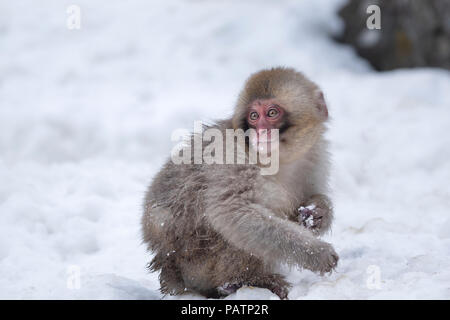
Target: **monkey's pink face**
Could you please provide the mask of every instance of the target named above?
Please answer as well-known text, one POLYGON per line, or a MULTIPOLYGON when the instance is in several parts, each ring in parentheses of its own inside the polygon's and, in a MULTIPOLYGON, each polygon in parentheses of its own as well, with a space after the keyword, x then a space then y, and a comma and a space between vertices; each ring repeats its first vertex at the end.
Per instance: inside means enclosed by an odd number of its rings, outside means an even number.
POLYGON ((247 120, 249 127, 255 129, 257 134, 256 137, 256 141, 252 141, 252 144, 256 144, 270 142, 272 141, 271 129, 281 129, 285 122, 285 110, 277 104, 276 104, 274 100, 269 99, 265 100, 257 100, 252 103, 248 109, 247 120))

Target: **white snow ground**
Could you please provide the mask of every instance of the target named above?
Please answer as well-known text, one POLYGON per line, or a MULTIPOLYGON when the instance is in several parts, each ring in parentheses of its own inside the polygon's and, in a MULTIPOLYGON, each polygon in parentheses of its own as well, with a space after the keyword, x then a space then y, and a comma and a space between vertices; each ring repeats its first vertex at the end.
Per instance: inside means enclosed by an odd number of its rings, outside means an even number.
MULTIPOLYGON (((290 299, 411 299, 450 299, 450 134, 450 72, 434 69, 421 69, 376 73, 348 47, 334 43, 327 35, 341 26, 334 13, 341 0, 279 1, 77 1, 1 1, 0 11, 0 299, 65 299, 159 299, 157 274, 148 274, 145 267, 151 256, 140 243, 139 224, 143 194, 147 185, 173 147, 170 136, 175 128, 192 128, 193 121, 220 118, 229 115, 238 90, 247 76, 260 68, 280 65, 292 66, 302 71, 324 88, 332 119, 328 136, 332 143, 333 164, 332 179, 336 216, 333 232, 327 239, 335 245, 340 261, 337 271, 330 276, 320 277, 308 271, 286 271, 294 286, 289 295, 290 299), (81 30, 70 30, 66 28, 67 8, 71 3, 81 7, 81 30)), ((228 298, 277 299, 267 289, 243 288, 228 298)), ((192 294, 180 298, 201 298, 192 294)))

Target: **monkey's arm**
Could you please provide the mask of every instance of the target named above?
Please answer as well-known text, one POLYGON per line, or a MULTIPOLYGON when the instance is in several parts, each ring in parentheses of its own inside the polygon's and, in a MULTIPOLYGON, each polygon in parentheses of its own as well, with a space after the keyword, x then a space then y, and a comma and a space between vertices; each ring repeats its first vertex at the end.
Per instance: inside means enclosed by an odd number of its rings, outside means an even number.
POLYGON ((268 209, 256 203, 242 205, 243 200, 228 201, 218 206, 210 206, 206 208, 206 215, 207 219, 214 229, 233 245, 268 262, 283 262, 305 268, 322 273, 331 271, 337 264, 338 257, 331 245, 314 237, 310 231, 299 225, 279 218, 268 209))
POLYGON ((330 229, 333 218, 333 208, 331 200, 325 195, 321 194, 315 194, 308 199, 298 210, 299 214, 298 217, 298 221, 306 228, 312 231, 316 235, 322 235, 330 229))

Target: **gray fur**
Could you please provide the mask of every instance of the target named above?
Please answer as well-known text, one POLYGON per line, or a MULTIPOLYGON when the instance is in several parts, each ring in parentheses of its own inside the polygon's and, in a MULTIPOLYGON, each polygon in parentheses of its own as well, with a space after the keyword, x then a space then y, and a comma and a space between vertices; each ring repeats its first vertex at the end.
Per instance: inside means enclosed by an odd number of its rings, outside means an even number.
POLYGON ((189 290, 211 297, 219 297, 222 293, 216 289, 226 284, 251 285, 270 289, 282 298, 287 298, 289 284, 276 271, 280 263, 311 270, 322 274, 330 271, 336 266, 338 257, 331 245, 316 238, 330 228, 332 217, 331 201, 323 194, 327 192, 328 169, 327 144, 322 135, 325 130, 324 119, 315 111, 314 98, 317 86, 292 69, 277 68, 260 72, 250 77, 238 102, 234 117, 211 126, 222 131, 228 128, 235 128, 241 120, 235 115, 243 115, 247 97, 257 98, 259 89, 262 96, 270 96, 284 101, 294 124, 281 138, 285 139, 280 148, 280 158, 289 160, 280 164, 280 171, 275 176, 262 176, 258 165, 201 165, 189 164, 175 165, 169 160, 155 177, 146 195, 142 226, 144 241, 155 255, 149 266, 151 271, 160 271, 161 292, 172 294, 179 294, 189 290), (297 207, 314 203, 321 209, 322 222, 319 229, 309 230, 299 223, 297 207))

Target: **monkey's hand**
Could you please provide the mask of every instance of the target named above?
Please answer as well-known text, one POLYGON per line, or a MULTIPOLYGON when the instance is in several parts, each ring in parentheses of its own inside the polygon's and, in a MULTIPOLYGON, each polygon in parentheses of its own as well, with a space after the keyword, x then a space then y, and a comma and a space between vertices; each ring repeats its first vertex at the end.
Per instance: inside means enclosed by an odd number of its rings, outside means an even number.
POLYGON ((336 268, 339 258, 337 254, 331 244, 324 242, 320 241, 319 243, 315 243, 310 246, 305 252, 310 255, 312 259, 307 259, 308 262, 306 263, 305 268, 315 272, 318 272, 322 275, 328 272, 332 272, 336 268))
POLYGON ((298 210, 299 214, 299 222, 305 227, 313 231, 317 229, 320 229, 322 222, 323 215, 321 215, 321 213, 322 209, 318 208, 313 204, 306 207, 300 206, 298 210))
POLYGON ((314 195, 307 201, 305 205, 298 208, 298 221, 306 228, 310 230, 317 235, 322 234, 329 229, 331 224, 333 213, 331 202, 325 195, 314 195))

